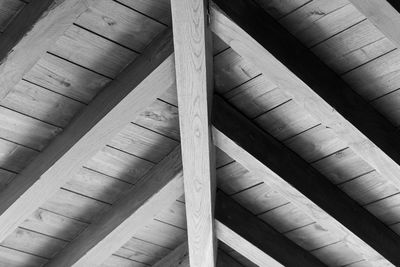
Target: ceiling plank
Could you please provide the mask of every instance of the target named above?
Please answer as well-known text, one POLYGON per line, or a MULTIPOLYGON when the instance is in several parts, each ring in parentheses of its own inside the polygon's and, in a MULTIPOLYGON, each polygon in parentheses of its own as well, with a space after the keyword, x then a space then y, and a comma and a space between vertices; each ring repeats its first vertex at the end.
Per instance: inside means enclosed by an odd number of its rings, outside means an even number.
POLYGON ((28 2, 26 5, 11 22, 1 36, 0 41, 0 82, 1 86, 0 93, 0 100, 6 96, 22 78, 24 74, 32 68, 36 63, 75 20, 81 14, 87 9, 89 4, 93 0, 66 0, 62 1, 46 0, 37 0, 28 2))
POLYGON ((123 197, 114 204, 112 208, 97 221, 88 227, 50 262, 45 266, 96 266, 100 265, 110 256, 127 242, 136 233, 153 220, 156 215, 167 207, 172 205, 183 193, 183 183, 180 146, 179 146, 154 167, 131 189, 125 193, 123 197))
POLYGON ((154 267, 190 267, 189 262, 188 243, 184 242, 163 258, 153 265, 151 266, 154 267))
POLYGON ((172 0, 171 3, 176 75, 182 153, 188 234, 190 266, 215 266, 216 256, 216 240, 214 230, 214 203, 216 183, 215 178, 215 159, 211 137, 210 125, 211 103, 213 91, 212 48, 211 32, 208 23, 208 0, 172 0))
POLYGON ((257 218, 252 214, 222 192, 218 192, 216 200, 216 231, 218 239, 225 243, 230 247, 238 252, 257 265, 264 266, 326 266, 311 254, 257 218))
POLYGON ((400 34, 398 30, 400 27, 400 15, 398 11, 386 0, 349 0, 350 4, 351 3, 366 17, 389 39, 400 49, 400 34))
POLYGON ((176 85, 171 77, 174 65, 172 51, 172 32, 168 30, 154 40, 141 56, 130 65, 96 97, 88 107, 41 153, 3 190, 0 196, 0 241, 2 241, 21 223, 59 189, 65 182, 76 174, 81 168, 82 163, 89 159, 110 141, 113 136, 132 120, 146 107, 170 87, 176 85))
POLYGON ((214 97, 214 110, 218 110, 213 116, 213 134, 215 145, 258 177, 262 178, 271 188, 275 189, 324 228, 335 233, 343 232, 342 237, 347 246, 363 254, 368 260, 373 261, 381 258, 377 251, 397 266, 400 262, 400 258, 396 248, 400 246, 400 237, 375 217, 356 203, 300 157, 281 143, 261 130, 241 114, 219 97, 214 97))
POLYGON ((293 99, 293 101, 332 131, 352 149, 356 154, 370 165, 392 185, 400 189, 400 141, 398 130, 357 94, 343 81, 314 55, 265 12, 251 1, 239 0, 228 4, 224 1, 216 0, 217 6, 211 9, 212 18, 211 29, 234 50, 246 60, 253 63, 259 70, 282 90, 293 99), (227 17, 223 12, 227 13, 231 18, 227 17))

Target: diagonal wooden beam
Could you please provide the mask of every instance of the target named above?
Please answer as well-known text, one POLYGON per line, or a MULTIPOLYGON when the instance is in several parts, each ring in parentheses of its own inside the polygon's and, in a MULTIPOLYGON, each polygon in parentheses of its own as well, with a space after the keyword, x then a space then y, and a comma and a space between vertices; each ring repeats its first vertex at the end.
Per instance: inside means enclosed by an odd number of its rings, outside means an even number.
POLYGON ((277 266, 326 266, 311 254, 263 222, 222 192, 218 192, 216 200, 216 231, 218 239, 247 258, 258 266, 277 266))
POLYGON ((349 0, 350 4, 351 3, 366 17, 389 39, 400 49, 400 34, 398 30, 400 27, 400 16, 399 12, 395 9, 400 7, 399 1, 395 0, 390 1, 384 0, 349 0))
MULTIPOLYGON (((226 244, 231 248, 255 264, 259 266, 282 267, 284 266, 274 259, 265 253, 256 246, 233 231, 221 222, 216 219, 215 226, 218 239, 226 244)), ((247 227, 253 227, 246 222, 244 225, 247 227)), ((266 233, 263 232, 259 237, 265 237, 266 233)), ((267 236, 264 241, 266 240, 270 240, 270 236, 267 236)), ((315 266, 325 266, 321 264, 315 266)), ((250 232, 254 229, 249 228, 250 232)), ((282 252, 285 249, 280 248, 282 252)), ((277 243, 276 245, 277 249, 278 247, 277 243)))
POLYGON ((0 195, 0 242, 60 188, 65 182, 76 174, 82 164, 92 157, 96 153, 117 133, 156 98, 162 95, 168 88, 175 85, 174 80, 170 77, 174 65, 172 52, 173 50, 171 32, 167 30, 157 38, 152 43, 137 60, 130 65, 96 97, 88 107, 41 153, 4 189, 0 195))
POLYGON ((181 157, 180 147, 179 146, 154 167, 138 182, 134 188, 125 193, 123 197, 98 221, 92 224, 71 243, 65 248, 50 262, 46 266, 52 266, 56 267, 63 266, 99 266, 114 252, 124 245, 132 236, 152 221, 157 214, 167 207, 173 204, 183 193, 183 183, 181 157))
MULTIPOLYGON (((272 266, 276 267, 289 266, 326 266, 312 255, 295 244, 287 238, 270 227, 241 206, 222 192, 218 192, 216 199, 216 221, 215 219, 216 233, 218 239, 259 266, 272 266)), ((152 267, 177 267, 189 266, 187 247, 187 241, 178 247, 172 252, 157 263, 152 267)), ((221 266, 221 258, 219 253, 217 266, 221 266)))
POLYGON ((292 151, 276 140, 261 130, 219 97, 215 97, 214 115, 213 122, 214 127, 213 132, 215 145, 255 175, 263 179, 270 187, 279 192, 289 201, 327 230, 333 233, 341 235, 342 240, 347 246, 364 255, 368 261, 374 262, 382 258, 378 253, 385 257, 396 266, 400 264, 400 256, 397 250, 400 245, 400 237, 366 210, 360 206, 292 151))
POLYGON ((6 96, 22 78, 25 73, 31 69, 34 65, 46 52, 64 32, 76 19, 81 14, 87 9, 92 0, 65 0, 61 1, 49 0, 36 0, 28 2, 22 10, 12 21, 1 35, 0 42, 0 100, 6 96))
POLYGON ((357 154, 378 172, 400 190, 400 140, 398 130, 367 103, 343 81, 306 48, 252 1, 243 0, 231 1, 215 0, 219 6, 212 9, 212 30, 235 51, 249 62, 253 63, 263 74, 274 82, 300 106, 310 113, 325 126, 329 128, 357 154))
POLYGON ((186 211, 188 231, 190 265, 194 267, 205 266, 215 266, 216 254, 216 240, 214 232, 214 197, 216 185, 215 178, 215 162, 210 127, 211 101, 213 92, 212 47, 211 34, 208 23, 208 0, 172 0, 171 3, 174 46, 175 50, 175 61, 181 142, 186 203, 186 211))

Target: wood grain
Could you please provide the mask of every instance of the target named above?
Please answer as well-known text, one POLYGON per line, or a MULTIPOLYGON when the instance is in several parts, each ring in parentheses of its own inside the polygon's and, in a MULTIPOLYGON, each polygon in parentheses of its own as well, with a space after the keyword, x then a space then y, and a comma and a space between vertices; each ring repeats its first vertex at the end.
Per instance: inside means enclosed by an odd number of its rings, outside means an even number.
POLYGON ((215 266, 216 256, 216 240, 214 232, 214 197, 216 185, 215 176, 215 161, 210 129, 209 117, 211 113, 213 89, 212 46, 211 33, 209 29, 207 13, 208 7, 208 1, 186 0, 171 0, 172 22, 174 36, 175 62, 179 112, 179 118, 182 152, 188 231, 190 265, 195 267, 206 266, 210 267, 215 266))
POLYGON ((216 204, 216 224, 217 238, 259 266, 325 266, 320 261, 312 256, 306 251, 264 223, 227 196, 223 192, 218 192, 216 204), (289 253, 290 257, 287 256, 289 253))
MULTIPOLYGON (((235 1, 235 6, 226 4, 221 1, 216 1, 242 28, 219 11, 213 8, 212 30, 243 57, 252 62, 266 75, 275 82, 285 91, 292 96, 295 101, 321 122, 321 126, 333 131, 345 144, 349 147, 395 186, 399 188, 400 158, 399 150, 400 144, 397 129, 379 114, 330 70, 295 39, 286 33, 283 28, 264 13, 259 12, 258 8, 249 1, 235 1), (307 62, 307 67, 302 64, 307 62)), ((321 159, 315 157, 314 160, 321 159)))
POLYGON ((164 208, 164 205, 170 205, 181 195, 183 191, 181 158, 179 146, 162 161, 143 177, 136 187, 127 192, 124 197, 119 200, 108 213, 101 217, 101 219, 89 227, 50 262, 47 266, 95 266, 102 263, 143 227, 153 220, 154 216, 164 208))
POLYGON ((11 22, 1 37, 0 46, 0 58, 1 62, 0 69, 0 81, 2 85, 0 93, 0 99, 4 98, 8 93, 20 81, 23 76, 45 53, 82 12, 87 9, 88 1, 76 0, 66 1, 40 0, 38 1, 33 1, 26 5, 11 22))
POLYGON ((152 103, 157 95, 161 95, 167 84, 174 82, 171 80, 173 59, 171 55, 172 51, 172 42, 170 32, 168 31, 155 40, 134 64, 130 66, 99 95, 71 125, 57 138, 26 168, 12 182, 1 194, 0 240, 2 240, 43 203, 56 192, 63 184, 80 170, 80 166, 111 140, 114 135, 140 113, 142 109, 152 103))
POLYGON ((218 97, 214 99, 216 113, 212 122, 216 128, 213 132, 216 145, 238 162, 258 177, 272 178, 265 181, 269 186, 273 187, 311 218, 333 233, 340 237, 351 247, 365 255, 369 259, 381 258, 377 251, 395 263, 399 260, 396 253, 392 249, 400 242, 400 238, 396 235, 385 225, 357 204, 303 160, 283 145, 256 127, 231 107, 218 97), (395 242, 389 246, 388 242, 395 242), (254 147, 254 143, 259 144, 254 147), (358 223, 362 220, 363 224, 358 223))

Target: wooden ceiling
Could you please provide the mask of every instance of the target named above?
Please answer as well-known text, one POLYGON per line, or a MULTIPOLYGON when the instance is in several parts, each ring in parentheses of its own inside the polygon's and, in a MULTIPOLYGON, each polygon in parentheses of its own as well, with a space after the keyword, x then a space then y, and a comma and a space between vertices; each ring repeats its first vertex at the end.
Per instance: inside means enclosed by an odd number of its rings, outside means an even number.
POLYGON ((217 0, 213 2, 190 0, 2 0, 0 6, 0 266, 6 266, 159 266, 400 266, 400 103, 399 4, 393 0, 217 0))

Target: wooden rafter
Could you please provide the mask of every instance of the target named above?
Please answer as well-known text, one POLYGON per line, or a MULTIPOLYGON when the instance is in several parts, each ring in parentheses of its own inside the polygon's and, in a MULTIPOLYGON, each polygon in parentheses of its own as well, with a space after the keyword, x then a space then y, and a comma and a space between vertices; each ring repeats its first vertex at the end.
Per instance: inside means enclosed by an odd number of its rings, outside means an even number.
POLYGON ((216 254, 216 240, 214 230, 214 197, 216 185, 215 178, 215 163, 213 145, 211 138, 210 124, 211 102, 213 92, 212 47, 211 34, 208 23, 208 0, 172 0, 171 3, 174 46, 175 52, 175 62, 181 141, 187 218, 190 266, 215 266, 216 254))
MULTIPOLYGON (((397 47, 400 48, 400 34, 398 30, 400 27, 400 15, 398 11, 386 0, 349 0, 354 6, 376 26, 387 38, 394 42, 397 47)), ((393 3, 398 2, 393 5, 398 8, 399 4, 398 1, 392 1, 393 3)))
MULTIPOLYGON (((216 218, 215 222, 216 228, 216 234, 218 239, 259 266, 313 266, 326 266, 312 255, 304 250, 257 218, 223 193, 218 191, 216 202, 216 218), (287 254, 292 255, 287 258, 287 254)), ((185 242, 153 266, 156 267, 189 266, 189 262, 187 248, 187 242, 185 242)), ((220 258, 220 251, 216 266, 223 266, 223 256, 220 258)))
POLYGON ((375 217, 350 198, 297 155, 282 144, 261 130, 223 100, 215 96, 214 109, 219 111, 214 113, 213 126, 215 145, 258 177, 264 177, 266 183, 282 194, 291 202, 326 229, 336 233, 342 233, 343 240, 348 246, 368 256, 370 261, 378 260, 379 256, 373 249, 385 257, 395 265, 400 263, 400 258, 396 248, 400 246, 400 237, 375 217))
POLYGON ((307 251, 300 247, 284 236, 257 218, 252 214, 237 203, 221 192, 218 191, 216 201, 216 230, 218 239, 222 241, 254 263, 260 266, 326 266, 307 251), (290 257, 286 256, 290 253, 290 257))
POLYGON ((173 69, 172 42, 171 32, 167 30, 152 42, 142 55, 130 65, 112 82, 102 92, 70 125, 11 182, 0 196, 0 241, 4 240, 13 230, 58 190, 64 183, 78 172, 82 165, 110 141, 113 136, 117 133, 156 98, 162 95, 169 87, 174 86, 174 82, 171 78, 171 70, 173 69))
POLYGON ((313 54, 303 46, 279 24, 251 1, 243 0, 229 2, 217 0, 218 7, 212 9, 212 30, 234 50, 246 60, 253 63, 263 74, 274 82, 296 103, 324 125, 330 129, 358 155, 395 186, 400 190, 400 141, 398 130, 375 110, 313 54))
POLYGON ((69 0, 65 1, 43 0, 37 0, 29 2, 13 20, 1 36, 0 41, 0 59, 1 63, 0 68, 0 100, 6 96, 22 78, 24 74, 32 68, 36 63, 75 20, 81 14, 87 9, 92 0, 69 0))
POLYGON ((172 205, 183 193, 183 183, 180 146, 179 146, 167 156, 147 173, 134 187, 124 194, 124 197, 114 204, 112 209, 101 217, 101 219, 88 227, 83 233, 57 255, 47 266, 96 266, 100 265, 109 257, 122 246, 135 234, 152 221, 157 214, 167 207, 172 205))

